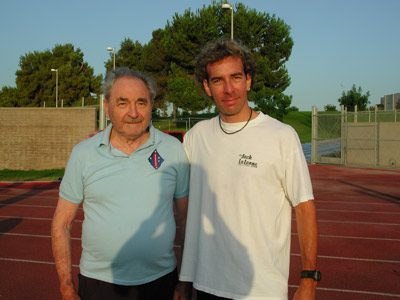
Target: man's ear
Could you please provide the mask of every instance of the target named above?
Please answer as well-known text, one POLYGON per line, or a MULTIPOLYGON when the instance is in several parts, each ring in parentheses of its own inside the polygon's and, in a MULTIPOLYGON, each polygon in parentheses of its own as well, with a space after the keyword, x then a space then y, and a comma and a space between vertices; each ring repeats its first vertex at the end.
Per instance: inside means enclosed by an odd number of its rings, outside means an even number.
POLYGON ((211 97, 212 96, 209 85, 207 79, 204 79, 203 82, 203 87, 207 95, 211 97))
POLYGON ((107 99, 103 99, 103 106, 105 110, 105 114, 107 118, 109 118, 108 107, 108 101, 107 99))
POLYGON ((250 74, 247 74, 246 77, 246 83, 247 91, 249 92, 251 88, 252 80, 252 78, 250 74))

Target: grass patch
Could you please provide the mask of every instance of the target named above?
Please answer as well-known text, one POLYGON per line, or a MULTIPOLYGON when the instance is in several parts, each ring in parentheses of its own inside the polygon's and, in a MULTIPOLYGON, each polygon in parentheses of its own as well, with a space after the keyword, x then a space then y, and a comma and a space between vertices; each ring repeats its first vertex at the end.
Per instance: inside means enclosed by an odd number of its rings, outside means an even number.
POLYGON ((59 179, 63 177, 64 173, 64 169, 39 170, 11 170, 5 169, 0 171, 0 181, 54 181, 59 179))
POLYGON ((301 143, 307 143, 311 142, 312 134, 312 112, 310 111, 290 111, 283 119, 283 123, 287 124, 293 127, 299 136, 301 143))

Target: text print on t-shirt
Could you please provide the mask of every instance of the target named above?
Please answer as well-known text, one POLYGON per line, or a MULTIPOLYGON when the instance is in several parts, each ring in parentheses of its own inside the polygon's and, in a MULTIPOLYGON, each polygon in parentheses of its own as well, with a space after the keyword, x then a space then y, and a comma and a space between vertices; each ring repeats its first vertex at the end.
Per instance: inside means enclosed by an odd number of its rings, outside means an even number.
POLYGON ((257 163, 252 161, 252 159, 253 159, 251 155, 241 154, 239 154, 239 160, 238 162, 239 166, 243 166, 257 168, 257 163))

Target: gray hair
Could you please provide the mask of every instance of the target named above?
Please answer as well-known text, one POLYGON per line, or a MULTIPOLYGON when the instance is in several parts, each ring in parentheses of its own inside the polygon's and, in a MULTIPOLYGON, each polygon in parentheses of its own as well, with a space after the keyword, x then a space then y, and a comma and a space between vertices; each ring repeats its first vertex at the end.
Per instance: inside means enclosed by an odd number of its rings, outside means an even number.
POLYGON ((150 95, 151 101, 154 101, 157 93, 157 85, 153 78, 149 75, 139 71, 135 71, 131 70, 127 67, 123 67, 112 70, 107 73, 102 86, 101 89, 104 96, 107 101, 109 100, 110 94, 116 80, 123 77, 139 79, 144 82, 148 90, 150 95))

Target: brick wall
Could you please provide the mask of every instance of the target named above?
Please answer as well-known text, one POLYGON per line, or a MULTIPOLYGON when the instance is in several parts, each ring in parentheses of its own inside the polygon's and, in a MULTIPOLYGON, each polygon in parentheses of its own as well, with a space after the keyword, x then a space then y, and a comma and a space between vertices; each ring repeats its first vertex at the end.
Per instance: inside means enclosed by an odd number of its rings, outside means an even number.
POLYGON ((47 169, 64 168, 66 164, 73 146, 85 138, 89 134, 94 132, 97 128, 96 121, 96 108, 0 108, 0 169, 25 170, 34 169, 38 170, 47 169))

